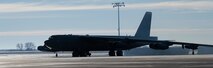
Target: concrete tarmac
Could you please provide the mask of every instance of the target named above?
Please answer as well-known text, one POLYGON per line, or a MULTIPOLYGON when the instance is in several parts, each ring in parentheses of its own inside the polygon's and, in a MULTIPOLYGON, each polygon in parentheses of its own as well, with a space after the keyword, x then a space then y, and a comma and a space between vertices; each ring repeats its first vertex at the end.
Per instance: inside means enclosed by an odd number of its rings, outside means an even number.
POLYGON ((167 67, 172 68, 213 68, 213 55, 184 55, 164 56, 133 56, 113 57, 77 57, 65 56, 61 56, 57 57, 57 58, 52 55, 36 54, 30 54, 28 55, 6 55, 0 56, 0 68, 114 68, 118 67, 123 68, 163 68, 167 67))

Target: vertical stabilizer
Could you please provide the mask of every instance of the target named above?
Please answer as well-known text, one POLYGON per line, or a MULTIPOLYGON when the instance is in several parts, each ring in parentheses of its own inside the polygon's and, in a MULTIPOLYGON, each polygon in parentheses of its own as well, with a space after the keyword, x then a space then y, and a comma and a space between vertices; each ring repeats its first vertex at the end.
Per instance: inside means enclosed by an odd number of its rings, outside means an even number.
POLYGON ((151 21, 152 16, 152 12, 146 12, 139 26, 135 35, 135 38, 144 39, 149 39, 150 35, 151 21))

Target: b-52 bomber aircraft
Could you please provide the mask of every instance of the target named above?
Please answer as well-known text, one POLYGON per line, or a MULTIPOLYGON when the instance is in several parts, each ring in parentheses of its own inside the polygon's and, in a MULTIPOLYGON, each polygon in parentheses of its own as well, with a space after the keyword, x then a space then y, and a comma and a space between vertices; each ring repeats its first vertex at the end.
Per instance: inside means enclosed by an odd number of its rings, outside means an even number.
MULTIPOLYGON (((40 46, 39 45, 38 50, 43 51, 57 52, 59 51, 72 51, 72 56, 75 57, 84 57, 89 56, 91 55, 90 51, 109 51, 109 56, 123 56, 123 51, 121 50, 127 50, 142 46, 147 45, 149 45, 150 48, 158 50, 164 50, 169 48, 170 46, 175 45, 181 45, 183 49, 184 48, 191 49, 193 50, 192 54, 194 54, 194 50, 198 49, 198 46, 204 46, 213 47, 213 45, 201 44, 194 43, 180 42, 165 40, 158 40, 157 37, 152 37, 150 36, 151 20, 152 16, 152 12, 146 12, 143 19, 142 19, 141 23, 138 28, 136 33, 135 36, 110 36, 92 35, 53 35, 49 37, 49 39, 44 42, 44 46, 40 46)), ((58 55, 56 52, 56 58, 58 55)))

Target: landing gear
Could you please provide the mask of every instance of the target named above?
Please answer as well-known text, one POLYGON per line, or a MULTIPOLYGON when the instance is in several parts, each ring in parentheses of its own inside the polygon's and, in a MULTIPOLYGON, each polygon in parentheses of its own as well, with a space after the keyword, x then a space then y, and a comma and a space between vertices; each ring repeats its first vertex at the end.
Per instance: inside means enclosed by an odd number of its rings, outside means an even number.
POLYGON ((183 50, 185 48, 193 50, 190 52, 193 56, 194 55, 198 53, 197 48, 198 50, 198 46, 196 45, 182 45, 183 50))
POLYGON ((89 51, 73 51, 72 56, 75 57, 84 57, 91 56, 91 52, 90 54, 89 51))
POLYGON ((121 50, 117 50, 116 54, 118 55, 116 56, 123 56, 123 51, 121 50))
POLYGON ((193 48, 192 50, 192 55, 196 54, 195 53, 195 50, 193 48))
POLYGON ((115 50, 110 50, 109 52, 109 56, 123 56, 123 51, 121 50, 117 50, 117 52, 113 51, 115 50))
POLYGON ((90 57, 91 56, 91 52, 90 54, 88 50, 87 55, 88 56, 90 57))
POLYGON ((114 50, 110 50, 109 52, 109 56, 115 56, 115 51, 114 50))
POLYGON ((188 54, 193 55, 194 55, 198 54, 198 50, 196 49, 190 49, 188 54))
POLYGON ((198 50, 196 49, 192 49, 192 55, 194 55, 198 53, 198 50))
POLYGON ((58 57, 58 53, 56 51, 55 53, 55 57, 58 57))
POLYGON ((72 57, 79 57, 79 56, 78 52, 74 51, 73 50, 72 57))

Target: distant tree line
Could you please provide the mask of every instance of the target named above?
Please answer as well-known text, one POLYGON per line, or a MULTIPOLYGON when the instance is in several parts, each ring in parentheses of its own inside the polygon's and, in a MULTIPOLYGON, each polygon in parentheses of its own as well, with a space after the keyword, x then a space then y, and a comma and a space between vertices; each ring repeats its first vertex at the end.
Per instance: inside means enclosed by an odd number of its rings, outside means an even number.
POLYGON ((35 47, 34 43, 30 42, 26 42, 28 43, 25 43, 25 45, 22 43, 18 43, 16 46, 18 50, 24 50, 29 51, 36 50, 36 45, 35 47))

